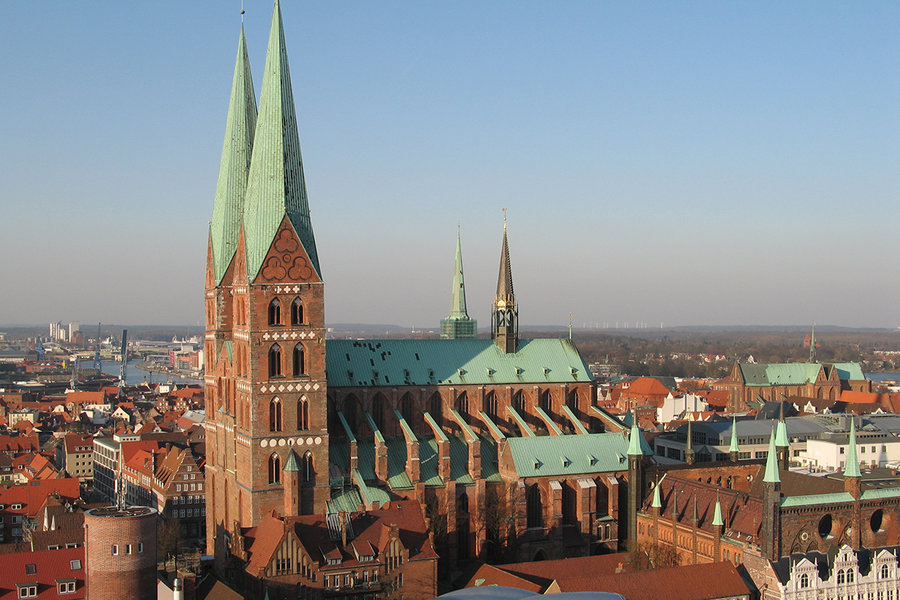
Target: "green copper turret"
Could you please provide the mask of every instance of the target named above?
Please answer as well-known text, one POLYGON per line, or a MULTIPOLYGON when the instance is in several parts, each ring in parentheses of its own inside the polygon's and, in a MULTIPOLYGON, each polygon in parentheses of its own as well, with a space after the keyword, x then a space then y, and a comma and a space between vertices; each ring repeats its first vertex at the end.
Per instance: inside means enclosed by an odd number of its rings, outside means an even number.
POLYGON ((470 318, 467 312, 461 248, 461 238, 458 230, 455 262, 451 295, 451 307, 449 316, 441 321, 441 338, 446 339, 473 338, 477 336, 477 321, 470 318))

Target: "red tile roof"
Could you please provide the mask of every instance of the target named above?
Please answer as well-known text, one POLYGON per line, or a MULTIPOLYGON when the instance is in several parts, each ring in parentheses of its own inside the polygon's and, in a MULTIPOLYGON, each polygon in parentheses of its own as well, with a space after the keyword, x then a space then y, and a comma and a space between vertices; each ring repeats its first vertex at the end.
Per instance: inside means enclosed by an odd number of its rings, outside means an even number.
POLYGON ((49 494, 57 493, 61 497, 74 500, 80 497, 79 479, 75 478, 59 478, 34 481, 24 485, 16 485, 6 488, 0 488, 0 504, 5 504, 7 513, 34 516, 49 494), (12 505, 22 505, 20 509, 13 509, 12 505))
POLYGON ((85 583, 84 547, 5 554, 0 562, 0 600, 18 600, 17 583, 37 583, 37 600, 64 599, 76 600, 85 598, 85 583), (75 580, 75 593, 58 594, 57 580, 75 580))
POLYGON ((561 592, 575 592, 596 591, 618 593, 630 600, 657 600, 663 598, 667 600, 709 600, 723 598, 749 597, 750 591, 735 567, 729 562, 713 563, 681 566, 661 569, 626 572, 602 575, 582 573, 578 576, 562 578, 556 577, 561 592))

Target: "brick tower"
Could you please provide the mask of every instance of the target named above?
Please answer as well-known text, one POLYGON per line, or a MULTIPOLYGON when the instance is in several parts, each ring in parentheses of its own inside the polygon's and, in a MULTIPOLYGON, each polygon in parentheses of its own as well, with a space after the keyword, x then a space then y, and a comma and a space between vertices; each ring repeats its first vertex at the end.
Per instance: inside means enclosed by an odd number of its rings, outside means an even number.
POLYGON ((329 495, 325 362, 324 289, 310 217, 280 7, 275 1, 258 114, 255 102, 243 31, 240 37, 219 176, 210 228, 206 283, 206 370, 205 393, 207 408, 207 552, 218 557, 236 549, 230 547, 236 528, 255 526, 264 514, 282 513, 291 505, 301 514, 322 513, 329 495), (290 502, 285 501, 284 469, 290 458, 292 469, 290 502))
POLYGON ((154 508, 137 506, 127 507, 96 508, 85 511, 84 519, 85 537, 85 570, 86 600, 115 598, 121 600, 149 600, 157 598, 156 573, 157 560, 156 537, 157 512, 154 508))

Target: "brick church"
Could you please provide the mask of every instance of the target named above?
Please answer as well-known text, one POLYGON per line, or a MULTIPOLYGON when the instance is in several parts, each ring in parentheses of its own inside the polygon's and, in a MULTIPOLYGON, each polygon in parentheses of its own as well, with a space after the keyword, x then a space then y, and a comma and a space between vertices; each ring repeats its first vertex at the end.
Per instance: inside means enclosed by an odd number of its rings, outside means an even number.
MULTIPOLYGON (((595 381, 571 339, 521 339, 506 223, 503 228, 498 283, 493 305, 490 339, 476 337, 476 325, 466 312, 461 250, 458 243, 450 315, 441 323, 441 340, 326 340, 324 283, 310 214, 280 6, 276 0, 259 103, 255 96, 243 31, 240 36, 209 236, 206 278, 207 551, 226 575, 249 578, 248 588, 263 582, 271 595, 300 588, 318 593, 368 593, 414 567, 419 578, 439 556, 447 564, 493 553, 517 561, 617 551, 629 530, 635 536, 639 486, 628 486, 652 453, 640 434, 593 405, 595 381), (328 549, 313 543, 310 522, 328 529, 328 549), (365 515, 383 524, 357 538, 352 535, 365 515), (380 566, 381 572, 360 567, 361 556, 380 566)), ((435 591, 426 586, 410 596, 427 597, 435 591)))

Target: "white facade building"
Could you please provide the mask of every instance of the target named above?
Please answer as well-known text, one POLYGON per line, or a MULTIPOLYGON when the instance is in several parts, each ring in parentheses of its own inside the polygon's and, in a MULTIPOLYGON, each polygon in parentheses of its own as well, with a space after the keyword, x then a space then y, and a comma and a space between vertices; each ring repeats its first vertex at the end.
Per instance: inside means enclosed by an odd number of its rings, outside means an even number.
POLYGON ((773 565, 777 575, 782 600, 898 600, 898 568, 897 547, 868 549, 857 552, 848 546, 843 546, 833 558, 817 553, 798 556, 785 557, 773 565))

